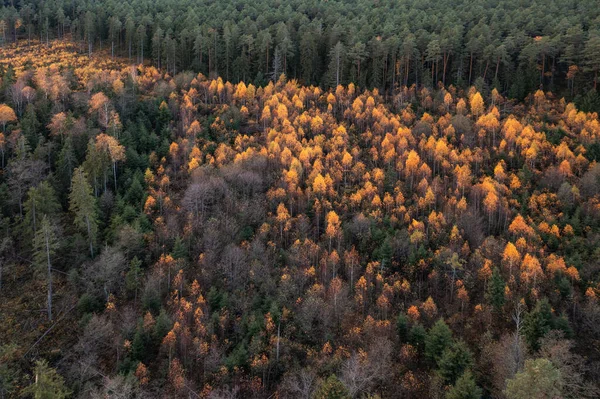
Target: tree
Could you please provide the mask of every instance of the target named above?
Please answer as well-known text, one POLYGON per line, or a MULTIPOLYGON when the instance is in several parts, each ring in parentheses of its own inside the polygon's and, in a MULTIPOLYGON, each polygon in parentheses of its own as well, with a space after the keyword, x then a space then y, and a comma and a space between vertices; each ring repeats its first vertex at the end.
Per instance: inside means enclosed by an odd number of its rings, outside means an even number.
POLYGON ((341 42, 337 42, 335 46, 330 49, 329 56, 330 60, 328 72, 330 81, 332 86, 336 87, 340 84, 342 76, 343 71, 344 59, 343 59, 345 52, 344 46, 341 42))
POLYGON ((452 343, 452 332, 443 319, 439 319, 428 332, 425 341, 425 353, 428 358, 438 363, 446 349, 449 348, 452 343))
POLYGON ((91 186, 87 180, 87 176, 82 167, 78 167, 74 172, 71 187, 71 192, 69 196, 70 210, 75 216, 75 224, 81 229, 85 229, 88 239, 91 258, 94 258, 94 243, 96 236, 98 227, 97 217, 96 200, 93 194, 91 186))
POLYGON ((316 391, 313 397, 315 399, 350 399, 351 397, 347 389, 342 383, 335 375, 331 375, 325 380, 321 382, 316 391))
POLYGON ((112 163, 113 175, 114 180, 115 192, 117 191, 117 171, 116 166, 117 162, 125 161, 125 150, 124 146, 120 145, 118 140, 115 138, 106 134, 101 134, 96 137, 96 146, 106 154, 108 155, 112 163))
POLYGON ((458 340, 449 347, 445 349, 438 361, 438 371, 440 375, 446 383, 451 385, 454 384, 461 375, 473 366, 473 355, 464 341, 458 340))
POLYGON ((475 92, 470 98, 470 105, 472 114, 477 118, 479 116, 484 112, 484 102, 482 97, 480 93, 479 92, 475 92))
POLYGON ((516 374, 515 377, 507 381, 507 386, 505 392, 508 399, 537 399, 556 398, 563 397, 562 391, 563 381, 559 371, 549 360, 542 358, 537 359, 530 359, 525 362, 524 370, 516 374))
POLYGON ((125 277, 125 281, 127 290, 134 292, 134 301, 137 301, 137 297, 138 291, 142 286, 142 280, 141 282, 142 272, 141 266, 142 262, 136 256, 131 260, 130 264, 130 268, 125 277))
POLYGON ((57 371, 49 366, 46 360, 37 360, 34 370, 34 382, 22 391, 26 395, 30 395, 35 399, 60 399, 67 398, 72 394, 65 386, 63 377, 58 374, 57 371))
POLYGON ((512 277, 512 268, 520 262, 521 256, 514 244, 512 242, 508 242, 503 252, 503 262, 508 265, 509 273, 512 277))
POLYGON ((34 240, 34 260, 37 267, 46 267, 48 292, 47 295, 47 312, 49 321, 52 321, 52 298, 53 292, 52 269, 52 264, 51 260, 59 246, 59 244, 56 233, 56 228, 50 221, 48 216, 44 215, 41 221, 40 228, 36 232, 34 240))
POLYGON ((30 224, 34 235, 38 231, 38 220, 45 215, 51 217, 59 213, 61 209, 60 203, 58 201, 54 190, 47 179, 36 186, 29 189, 28 194, 28 199, 24 202, 25 218, 25 223, 30 224))
POLYGON ((524 327, 523 331, 529 347, 533 350, 539 349, 539 342, 552 328, 553 319, 551 306, 546 298, 537 302, 535 308, 530 311, 526 316, 524 322, 524 327))
POLYGON ((598 74, 600 70, 600 32, 595 32, 591 33, 585 45, 584 51, 585 65, 585 69, 583 70, 589 71, 594 73, 594 90, 597 90, 598 82, 598 74))
POLYGON ((494 267, 486 295, 488 300, 492 306, 495 312, 500 313, 505 302, 505 282, 500 273, 498 268, 494 267))
POLYGON ((327 215, 327 221, 326 234, 329 239, 329 251, 331 251, 331 245, 333 239, 339 237, 341 227, 341 223, 338 216, 335 211, 330 211, 327 215))
POLYGON ((477 385, 470 371, 465 371, 456 382, 449 390, 446 394, 446 399, 480 399, 482 395, 482 390, 477 385))
POLYGON ((13 122, 17 120, 16 114, 12 108, 5 104, 0 104, 0 123, 2 126, 2 130, 4 134, 6 131, 6 124, 10 122, 13 122))

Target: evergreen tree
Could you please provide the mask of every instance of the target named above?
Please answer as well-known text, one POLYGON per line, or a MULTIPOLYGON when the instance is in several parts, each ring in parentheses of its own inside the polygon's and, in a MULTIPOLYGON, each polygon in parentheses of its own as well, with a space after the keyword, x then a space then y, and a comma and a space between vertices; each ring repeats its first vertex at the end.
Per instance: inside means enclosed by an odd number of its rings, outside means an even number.
POLYGON ((425 353, 428 358, 438 363, 444 351, 452 345, 452 332, 443 319, 439 319, 429 331, 425 339, 425 353))
POLYGON ((61 209, 54 190, 47 180, 40 183, 38 186, 30 188, 28 192, 28 198, 24 203, 25 216, 24 220, 26 225, 29 225, 34 233, 38 230, 39 220, 45 215, 51 217, 57 214, 61 209))
POLYGON ((322 381, 314 395, 314 399, 350 399, 351 397, 347 389, 339 379, 334 375, 330 375, 326 380, 322 381))
POLYGON ((71 192, 69 197, 70 205, 70 211, 74 213, 76 226, 86 231, 89 243, 90 254, 93 259, 94 256, 94 243, 97 233, 98 226, 97 217, 96 200, 93 194, 91 186, 87 180, 86 175, 82 167, 78 167, 74 172, 72 183, 71 192))
POLYGON ((141 279, 143 274, 142 273, 141 265, 142 263, 136 256, 131 260, 130 264, 130 268, 125 277, 125 281, 127 290, 134 293, 134 300, 137 301, 137 297, 138 291, 141 287, 142 283, 141 279))
POLYGON ((41 221, 39 230, 36 232, 34 240, 34 258, 35 264, 39 267, 45 267, 47 275, 47 284, 48 288, 47 299, 47 309, 48 319, 52 322, 52 300, 53 292, 52 269, 52 263, 51 261, 59 245, 56 233, 56 229, 50 221, 47 215, 44 215, 41 221))
POLYGON ((63 377, 53 368, 51 368, 45 360, 38 360, 34 369, 34 382, 28 387, 23 390, 23 394, 32 396, 35 399, 62 399, 67 398, 72 394, 65 386, 63 377))
POLYGON ((492 274, 488 287, 486 294, 487 299, 491 304, 495 312, 500 312, 505 302, 505 282, 500 273, 499 269, 495 267, 492 274))
POLYGON ((530 311, 526 316, 524 322, 524 334, 529 347, 533 350, 539 349, 539 340, 545 336, 552 328, 552 323, 553 319, 551 306, 546 298, 537 302, 535 308, 530 311))
POLYGON ((446 395, 446 399, 480 399, 482 395, 482 390, 477 386, 472 374, 470 371, 467 371, 461 375, 461 376, 456 382, 449 390, 446 395))
POLYGON ((464 341, 458 340, 443 352, 438 362, 439 374, 447 384, 453 384, 465 371, 473 366, 473 355, 464 341))

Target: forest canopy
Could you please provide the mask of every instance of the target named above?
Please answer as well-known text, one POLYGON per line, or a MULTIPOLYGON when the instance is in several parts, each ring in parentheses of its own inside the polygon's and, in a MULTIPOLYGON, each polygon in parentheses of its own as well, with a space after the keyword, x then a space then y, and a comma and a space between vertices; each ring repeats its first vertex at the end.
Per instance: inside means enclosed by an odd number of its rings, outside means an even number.
POLYGON ((92 54, 100 48, 110 48, 112 53, 140 63, 149 61, 173 74, 185 70, 192 70, 214 78, 220 76, 226 81, 251 83, 262 85, 284 73, 306 85, 316 84, 329 87, 352 82, 357 86, 390 90, 397 86, 451 84, 464 87, 477 83, 494 87, 513 98, 522 98, 537 89, 583 94, 596 85, 600 66, 600 11, 595 0, 541 1, 499 0, 356 0, 350 1, 282 0, 251 1, 245 0, 170 0, 98 1, 24 0, 16 3, 6 1, 0 9, 0 39, 5 43, 37 38, 42 41, 68 36, 79 43, 81 49, 92 54))
POLYGON ((299 1, 123 1, 3 1, 0 21, 0 398, 300 398, 575 399, 600 397, 600 99, 596 82, 600 61, 599 10, 593 1, 299 1))

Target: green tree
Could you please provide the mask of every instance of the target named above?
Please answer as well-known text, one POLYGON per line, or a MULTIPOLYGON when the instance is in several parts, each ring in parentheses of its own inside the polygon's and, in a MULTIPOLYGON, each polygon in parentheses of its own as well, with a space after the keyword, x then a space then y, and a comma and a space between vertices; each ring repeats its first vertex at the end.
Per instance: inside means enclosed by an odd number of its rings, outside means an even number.
POLYGON ((563 397, 562 390, 564 384, 559 370, 547 359, 540 358, 535 360, 531 359, 526 361, 523 370, 507 381, 505 392, 508 399, 547 399, 563 397))
POLYGON ((438 363, 444 351, 452 345, 452 332, 443 319, 439 319, 429 331, 425 339, 425 353, 428 358, 438 363))
POLYGON ((464 341, 458 340, 443 352, 438 363, 439 370, 437 371, 447 384, 453 384, 465 371, 473 366, 473 355, 464 341))
POLYGON ((399 336, 399 338, 402 342, 406 342, 408 338, 409 334, 409 322, 408 318, 405 313, 401 312, 398 316, 397 318, 396 325, 396 330, 399 336))
POLYGON ((12 343, 10 344, 4 344, 0 346, 0 398, 13 397, 18 386, 18 382, 20 375, 18 363, 22 356, 17 345, 12 343))
POLYGON ((552 328, 553 319, 551 306, 546 298, 537 302, 536 306, 525 317, 523 330, 527 343, 532 350, 536 350, 539 349, 539 340, 545 336, 552 328))
POLYGON ((52 322, 52 300, 53 292, 52 269, 52 264, 51 260, 59 246, 55 227, 50 221, 48 216, 44 215, 41 221, 40 228, 36 233, 33 241, 34 243, 34 263, 40 268, 45 267, 47 275, 47 285, 48 289, 47 296, 47 309, 48 319, 52 322))
POLYGON ((505 282, 500 273, 499 269, 495 267, 492 274, 487 290, 486 295, 487 300, 490 302, 495 312, 500 312, 505 302, 505 282))
POLYGON ((598 78, 598 73, 600 70, 600 32, 594 32, 589 34, 589 38, 585 44, 584 53, 584 58, 585 70, 594 73, 594 90, 597 90, 598 78))
POLYGON ((314 395, 314 399, 350 399, 351 397, 347 389, 339 379, 334 375, 332 375, 326 379, 327 380, 322 381, 314 395))
POLYGON ((32 385, 24 389, 23 393, 27 396, 31 396, 35 399, 60 399, 67 398, 72 394, 65 386, 63 377, 53 368, 49 366, 46 360, 38 360, 34 369, 34 381, 32 385))
POLYGON ((94 243, 96 236, 98 227, 97 217, 96 200, 92 192, 92 188, 87 180, 86 175, 82 167, 78 167, 74 172, 72 183, 71 192, 69 197, 70 205, 70 210, 75 216, 75 222, 76 226, 86 231, 89 243, 90 253, 91 257, 94 258, 94 243))
POLYGON ((342 77, 344 63, 344 59, 345 49, 343 44, 338 41, 336 45, 331 48, 329 55, 330 60, 328 70, 327 72, 329 81, 332 86, 336 87, 340 84, 342 77))
POLYGON ((137 302, 137 297, 138 291, 142 285, 141 276, 142 278, 142 271, 141 266, 142 262, 136 256, 131 260, 130 264, 130 268, 125 277, 125 282, 127 290, 134 293, 134 301, 137 302))
POLYGON ((38 186, 30 188, 28 192, 28 199, 24 202, 25 218, 25 223, 31 226, 33 232, 37 232, 39 219, 45 215, 52 217, 53 216, 60 212, 60 204, 59 204, 54 190, 48 181, 43 181, 38 186))
POLYGON ((482 394, 482 390, 477 385, 470 371, 465 371, 452 387, 449 390, 446 395, 446 399, 480 399, 482 394))

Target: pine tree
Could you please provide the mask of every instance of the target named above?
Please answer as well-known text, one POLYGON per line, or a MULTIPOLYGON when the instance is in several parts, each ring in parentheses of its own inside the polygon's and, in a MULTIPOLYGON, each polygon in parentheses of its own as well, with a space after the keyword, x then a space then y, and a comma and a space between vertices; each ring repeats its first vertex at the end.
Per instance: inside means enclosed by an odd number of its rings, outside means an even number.
POLYGON ((314 399, 350 399, 351 397, 347 389, 339 379, 335 375, 331 375, 331 376, 321 383, 314 395, 314 399))
POLYGON ((505 302, 505 282, 500 273, 498 268, 494 267, 486 295, 488 300, 491 304, 495 312, 500 312, 505 302))
POLYGON ((458 340, 450 347, 444 351, 438 363, 439 373, 446 383, 453 384, 465 371, 473 366, 473 355, 464 341, 458 340))
POLYGON ((142 263, 136 256, 131 260, 130 264, 130 268, 125 277, 125 281, 126 287, 128 291, 134 292, 134 299, 137 303, 137 294, 142 285, 141 279, 142 273, 141 265, 142 263))
POLYGON ((75 217, 75 224, 81 229, 85 230, 88 238, 91 258, 94 258, 94 243, 97 232, 97 217, 96 200, 93 194, 91 186, 87 180, 86 175, 82 167, 78 167, 74 172, 72 183, 71 192, 69 197, 70 205, 70 211, 74 213, 75 217))
POLYGON ((457 381, 455 385, 450 388, 446 395, 446 399, 480 399, 482 394, 482 390, 477 386, 472 374, 470 371, 466 371, 457 381))
POLYGON ((63 377, 58 374, 56 370, 48 365, 47 361, 43 360, 37 360, 34 372, 34 383, 28 387, 24 389, 23 394, 32 396, 35 399, 61 399, 69 397, 71 393, 65 386, 63 377))
POLYGON ((48 319, 52 322, 52 298, 53 292, 52 269, 52 264, 51 260, 59 245, 56 233, 56 229, 50 221, 47 215, 44 215, 41 221, 40 227, 35 235, 34 242, 34 260, 37 267, 46 267, 47 275, 47 284, 48 288, 47 299, 47 309, 48 319))
POLYGON ((552 311, 551 306, 546 298, 537 302, 536 306, 526 316, 524 322, 524 333, 529 347, 533 350, 539 349, 539 340, 545 336, 552 328, 552 311))
POLYGON ((443 319, 439 319, 429 331, 425 339, 425 353, 427 357, 433 360, 437 363, 441 357, 445 349, 449 347, 452 343, 452 332, 443 319))
POLYGON ((38 225, 40 218, 44 215, 51 217, 59 212, 60 212, 60 205, 56 197, 54 190, 47 180, 37 186, 29 189, 28 194, 28 199, 24 202, 25 218, 25 223, 31 226, 32 230, 34 233, 38 231, 38 225))

